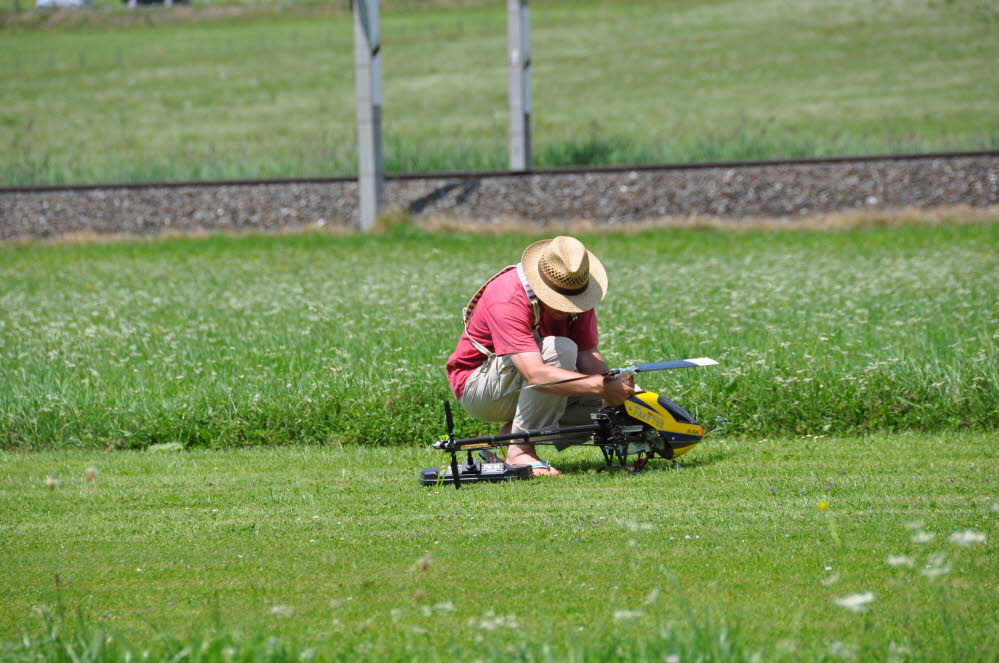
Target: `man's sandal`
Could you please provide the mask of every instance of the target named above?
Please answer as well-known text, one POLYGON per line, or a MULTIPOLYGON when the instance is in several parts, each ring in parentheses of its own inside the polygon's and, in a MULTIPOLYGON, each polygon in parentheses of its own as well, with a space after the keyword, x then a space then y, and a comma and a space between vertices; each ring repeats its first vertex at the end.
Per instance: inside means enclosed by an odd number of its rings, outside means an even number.
POLYGON ((532 474, 535 468, 541 468, 546 470, 546 472, 550 472, 552 468, 551 467, 550 463, 543 461, 530 462, 529 466, 532 470, 532 474))

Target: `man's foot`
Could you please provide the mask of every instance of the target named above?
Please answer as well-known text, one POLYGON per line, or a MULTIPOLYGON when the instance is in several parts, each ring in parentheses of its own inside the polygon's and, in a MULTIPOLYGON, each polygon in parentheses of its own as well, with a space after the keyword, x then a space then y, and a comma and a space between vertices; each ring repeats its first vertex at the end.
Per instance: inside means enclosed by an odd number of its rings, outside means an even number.
POLYGON ((528 464, 532 469, 532 471, 535 476, 540 475, 556 476, 560 474, 559 471, 552 467, 548 462, 542 461, 535 461, 528 464))
POLYGON ((534 476, 543 475, 556 476, 560 474, 559 471, 554 468, 549 464, 541 460, 537 455, 534 445, 530 444, 514 444, 507 447, 506 462, 508 466, 519 465, 530 465, 534 476))
POLYGON ((553 467, 548 463, 540 460, 536 455, 524 452, 516 453, 512 449, 508 452, 506 462, 508 466, 519 465, 529 465, 532 469, 532 473, 536 476, 542 475, 556 476, 560 474, 558 470, 553 467))

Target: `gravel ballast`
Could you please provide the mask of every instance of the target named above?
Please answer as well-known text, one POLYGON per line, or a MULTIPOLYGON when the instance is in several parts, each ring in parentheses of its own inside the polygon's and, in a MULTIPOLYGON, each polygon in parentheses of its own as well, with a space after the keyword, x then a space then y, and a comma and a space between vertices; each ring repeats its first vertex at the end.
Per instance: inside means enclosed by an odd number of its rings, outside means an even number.
MULTIPOLYGON (((930 210, 956 207, 989 208, 999 204, 999 155, 990 153, 969 155, 771 163, 674 166, 517 174, 476 173, 420 176, 388 176, 385 182, 386 211, 404 211, 416 219, 434 219, 488 227, 509 222, 543 225, 579 221, 608 226, 673 218, 782 219, 790 222, 836 213, 886 214, 894 210, 930 210)), ((275 182, 135 185, 0 190, 0 241, 50 239, 74 235, 138 235, 230 231, 275 232, 317 227, 350 229, 357 223, 357 182, 342 178, 324 180, 275 182)))

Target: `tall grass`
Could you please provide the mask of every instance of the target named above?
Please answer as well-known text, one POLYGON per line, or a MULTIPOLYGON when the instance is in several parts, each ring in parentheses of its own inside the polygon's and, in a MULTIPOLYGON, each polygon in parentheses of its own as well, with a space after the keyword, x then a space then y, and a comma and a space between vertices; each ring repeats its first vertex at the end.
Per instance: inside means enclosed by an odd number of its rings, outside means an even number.
MULTIPOLYGON (((18 641, 0 642, 0 656, 9 663, 44 661, 48 663, 92 663, 140 660, 187 661, 194 663, 297 663, 304 661, 449 661, 468 645, 455 634, 447 634, 429 648, 418 630, 410 640, 377 636, 369 646, 344 652, 337 642, 279 637, 265 629, 248 633, 226 626, 217 612, 213 624, 198 624, 188 634, 178 635, 181 629, 156 627, 159 633, 150 639, 130 637, 80 612, 71 614, 63 607, 40 606, 35 612, 36 622, 24 628, 18 641)), ((699 617, 691 606, 685 605, 685 614, 676 615, 686 622, 682 633, 676 630, 676 619, 660 618, 654 634, 621 633, 598 644, 570 643, 567 648, 536 647, 524 641, 512 642, 499 633, 492 637, 474 637, 475 660, 485 663, 518 660, 552 663, 559 661, 604 661, 609 654, 619 661, 671 661, 696 660, 705 663, 739 663, 759 660, 758 654, 729 627, 709 617, 699 617)), ((487 616, 479 623, 485 633, 520 628, 515 617, 487 616)), ((439 612, 451 612, 451 608, 438 607, 439 612)))
MULTIPOLYGON (((9 448, 82 447, 144 447, 169 441, 191 446, 315 443, 420 444, 441 433, 441 402, 450 397, 442 368, 460 333, 458 313, 476 287, 504 264, 515 262, 531 237, 424 234, 403 226, 386 235, 363 237, 214 238, 99 246, 7 246, 0 249, 0 445, 9 448)), ((613 365, 692 356, 714 356, 720 367, 648 376, 643 387, 670 394, 712 430, 747 436, 857 434, 874 431, 996 431, 999 382, 995 329, 999 306, 998 224, 978 226, 913 227, 834 233, 742 233, 657 231, 634 235, 584 237, 611 274, 611 293, 601 307, 601 347, 613 365)), ((470 434, 487 429, 463 418, 458 429, 470 434)))

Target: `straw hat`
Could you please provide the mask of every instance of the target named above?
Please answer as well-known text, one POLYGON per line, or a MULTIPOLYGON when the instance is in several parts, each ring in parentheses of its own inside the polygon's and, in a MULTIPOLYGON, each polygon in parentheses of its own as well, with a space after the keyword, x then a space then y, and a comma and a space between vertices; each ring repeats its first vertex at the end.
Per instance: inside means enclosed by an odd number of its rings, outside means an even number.
POLYGON ((529 246, 524 252, 521 260, 527 280, 539 299, 550 308, 563 312, 578 313, 593 309, 603 298, 607 289, 607 277, 603 266, 593 253, 589 252, 579 240, 566 236, 560 236, 553 239, 540 241, 529 246))

